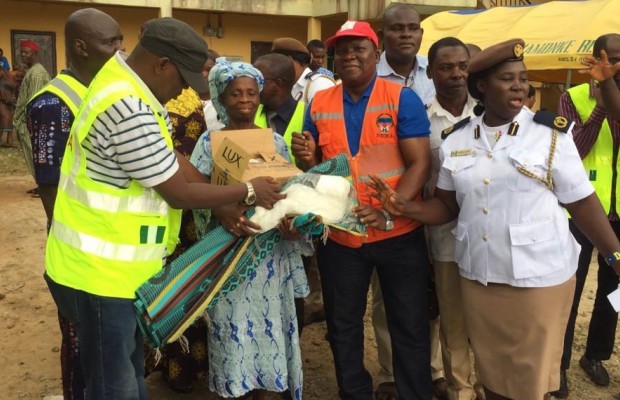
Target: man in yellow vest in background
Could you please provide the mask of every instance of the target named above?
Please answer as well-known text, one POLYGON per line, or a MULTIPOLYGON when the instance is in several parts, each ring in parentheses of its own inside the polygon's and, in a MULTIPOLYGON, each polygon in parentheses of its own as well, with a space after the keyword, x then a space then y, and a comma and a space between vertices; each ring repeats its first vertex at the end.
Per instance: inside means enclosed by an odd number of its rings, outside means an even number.
MULTIPOLYGON (((260 96, 261 101, 255 119, 255 124, 260 127, 270 127, 276 132, 282 135, 288 147, 291 160, 295 164, 295 158, 291 148, 291 142, 293 131, 298 133, 303 131, 305 103, 295 100, 291 93, 295 80, 295 71, 293 63, 287 56, 277 53, 272 53, 260 57, 254 62, 254 66, 261 71, 264 77, 265 83, 260 96)), ((302 256, 310 288, 310 294, 303 299, 296 299, 295 303, 298 318, 301 322, 301 326, 324 320, 324 313, 320 279, 315 255, 311 256, 302 256)))
MULTIPOLYGON (((574 120, 573 137, 587 173, 606 212, 616 235, 620 238, 620 216, 618 207, 620 203, 620 187, 618 183, 620 138, 620 122, 613 120, 605 108, 597 82, 593 81, 571 88, 560 97, 558 114, 569 120, 574 120)), ((585 352, 578 363, 596 385, 609 386, 609 375, 601 361, 609 359, 613 352, 618 315, 606 296, 618 287, 619 278, 608 265, 603 257, 599 254, 598 259, 597 291, 590 323, 585 352)), ((571 221, 570 228, 581 248, 578 264, 576 288, 572 307, 564 339, 564 347, 561 365, 561 388, 552 394, 558 398, 567 398, 569 390, 565 372, 570 366, 574 330, 580 300, 592 256, 593 246, 571 221)), ((601 50, 605 50, 610 58, 620 61, 620 34, 608 34, 597 38, 593 47, 593 57, 600 58, 601 50)), ((616 85, 620 86, 620 72, 615 77, 616 85)))
POLYGON ((210 208, 231 203, 258 204, 270 208, 283 196, 275 179, 262 177, 236 185, 217 187, 205 183, 202 177, 183 156, 177 156, 172 149, 170 118, 162 104, 179 95, 183 88, 189 87, 204 93, 207 85, 201 72, 208 55, 205 42, 188 24, 172 18, 162 18, 149 21, 134 51, 129 55, 118 52, 103 66, 90 85, 73 124, 63 160, 52 224, 46 248, 46 279, 61 314, 76 325, 88 399, 146 399, 142 336, 137 326, 133 304, 136 289, 159 270, 177 243, 181 208, 210 208))
POLYGON ((292 132, 301 132, 303 128, 304 110, 304 103, 295 100, 291 94, 292 87, 295 82, 295 72, 292 61, 286 56, 278 53, 272 53, 258 57, 253 64, 263 75, 265 83, 260 95, 260 104, 255 117, 255 124, 262 128, 270 128, 283 137, 288 147, 292 162, 294 163, 294 157, 290 149, 292 132))
POLYGON ((588 71, 592 78, 599 81, 603 102, 609 113, 615 120, 620 120, 620 86, 618 80, 618 75, 620 72, 620 59, 616 57, 610 57, 605 53, 601 53, 601 58, 596 58, 591 56, 581 63, 590 68, 588 71))
POLYGON ((367 236, 362 237, 333 228, 326 243, 318 246, 317 251, 329 340, 333 354, 340 398, 364 400, 373 398, 372 378, 364 366, 364 317, 372 272, 376 268, 384 296, 388 327, 393 347, 393 362, 395 382, 399 398, 427 400, 432 397, 427 293, 428 259, 423 226, 418 222, 403 217, 393 218, 370 193, 369 174, 376 174, 385 178, 394 189, 409 199, 419 198, 430 171, 429 121, 421 99, 411 89, 378 77, 376 66, 379 56, 377 35, 367 22, 347 21, 325 45, 335 48, 334 68, 343 84, 318 92, 308 106, 303 134, 293 134, 292 147, 299 164, 307 168, 341 154, 348 155, 353 183, 359 204, 354 210, 358 219, 367 227, 367 236))
MULTIPOLYGON (((86 8, 77 11, 70 15, 65 25, 66 48, 68 67, 52 80, 30 100, 27 106, 27 123, 32 146, 35 178, 47 218, 49 230, 53 215, 53 211, 60 175, 60 167, 72 124, 90 83, 98 71, 118 50, 122 50, 123 37, 118 23, 106 13, 93 8, 86 8)), ((85 386, 80 359, 79 344, 73 324, 59 313, 59 322, 62 339, 60 352, 63 395, 66 399, 85 399, 85 386)))

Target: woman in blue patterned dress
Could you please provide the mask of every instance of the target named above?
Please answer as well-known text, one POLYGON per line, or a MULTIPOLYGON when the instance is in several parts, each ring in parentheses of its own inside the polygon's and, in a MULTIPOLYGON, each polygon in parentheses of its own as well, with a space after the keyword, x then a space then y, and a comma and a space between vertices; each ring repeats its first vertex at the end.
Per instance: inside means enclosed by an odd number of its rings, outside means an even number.
MULTIPOLYGON (((308 287, 301 256, 312 253, 311 242, 286 229, 287 223, 282 223, 280 227, 284 239, 277 243, 272 252, 240 286, 218 302, 208 314, 209 385, 211 390, 223 397, 240 397, 249 393, 252 399, 263 399, 266 392, 283 392, 288 389, 292 398, 298 400, 302 398, 303 381, 297 317, 295 311, 294 299, 308 295, 308 287)), ((253 122, 264 80, 259 71, 247 63, 231 63, 219 58, 209 76, 209 84, 213 102, 220 120, 225 126, 222 130, 258 129, 253 122)), ((210 213, 198 210, 195 220, 198 237, 202 237, 216 221, 238 236, 254 234, 250 228, 259 228, 243 216, 245 208, 238 204, 211 210, 214 220, 210 221, 210 213)), ((211 176, 213 165, 209 130, 200 137, 191 158, 191 162, 207 177, 211 176)), ((278 153, 288 159, 288 148, 281 136, 274 132, 274 140, 278 153)))

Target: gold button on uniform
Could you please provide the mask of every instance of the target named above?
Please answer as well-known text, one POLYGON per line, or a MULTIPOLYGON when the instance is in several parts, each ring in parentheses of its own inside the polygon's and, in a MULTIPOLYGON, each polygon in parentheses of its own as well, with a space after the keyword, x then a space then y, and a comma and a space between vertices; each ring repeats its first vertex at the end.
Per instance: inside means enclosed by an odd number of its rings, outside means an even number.
POLYGON ((491 159, 493 158, 493 156, 492 152, 489 152, 487 155, 488 158, 491 159))
POLYGON ((486 178, 483 180, 484 184, 488 185, 490 183, 490 179, 488 178, 486 178))
POLYGON ((487 208, 483 208, 483 210, 482 210, 484 214, 488 214, 489 210, 487 208))
POLYGON ((488 237, 485 233, 485 235, 482 236, 484 237, 482 237, 484 241, 488 241, 488 237))

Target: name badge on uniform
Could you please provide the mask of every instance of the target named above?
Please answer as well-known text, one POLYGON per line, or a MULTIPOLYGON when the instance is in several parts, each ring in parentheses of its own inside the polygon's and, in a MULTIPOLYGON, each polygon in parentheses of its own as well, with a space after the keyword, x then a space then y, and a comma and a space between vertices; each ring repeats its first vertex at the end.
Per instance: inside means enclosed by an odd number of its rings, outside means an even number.
POLYGON ((472 150, 470 149, 464 149, 462 150, 453 150, 450 154, 451 157, 456 157, 471 156, 472 154, 472 150))

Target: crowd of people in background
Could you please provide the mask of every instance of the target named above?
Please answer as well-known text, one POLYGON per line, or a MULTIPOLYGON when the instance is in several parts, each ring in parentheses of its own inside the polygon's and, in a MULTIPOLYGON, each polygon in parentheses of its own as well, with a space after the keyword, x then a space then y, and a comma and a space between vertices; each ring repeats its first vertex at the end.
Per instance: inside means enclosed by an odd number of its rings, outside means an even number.
POLYGON ((52 78, 39 61, 36 41, 20 41, 20 68, 11 69, 0 48, 0 130, 6 146, 14 146, 15 135, 37 187, 28 192, 40 198, 47 217, 46 280, 58 309, 64 399, 147 399, 145 376, 157 369, 173 391, 189 393, 198 379, 208 379, 210 390, 222 397, 261 400, 271 391, 293 400, 303 398, 303 367, 300 342, 304 325, 325 320, 340 398, 360 400, 479 400, 567 398, 570 392, 568 378, 576 317, 593 250, 598 249, 598 285, 585 351, 578 363, 595 384, 607 387, 611 379, 603 363, 612 356, 618 316, 606 296, 618 287, 620 271, 618 153, 620 146, 620 34, 600 35, 585 65, 593 80, 567 90, 560 98, 557 113, 533 110, 537 90, 528 82, 523 43, 519 38, 483 49, 450 36, 432 43, 427 57, 418 54, 424 36, 420 16, 412 5, 394 4, 386 9, 377 33, 366 21, 348 21, 326 41, 274 38, 271 51, 251 63, 226 61, 188 25, 174 18, 158 18, 143 23, 136 48, 125 54, 122 28, 110 15, 90 7, 71 13, 65 24, 67 68, 52 78), (170 343, 155 354, 144 345, 133 306, 137 287, 219 226, 237 237, 254 235, 261 228, 244 215, 254 205, 270 209, 284 196, 277 180, 266 176, 226 187, 211 184, 214 162, 212 132, 247 130, 249 136, 258 128, 271 128, 276 152, 304 172, 344 153, 349 161, 357 205, 352 212, 367 230, 364 237, 332 227, 325 242, 293 230, 288 216, 277 227, 280 236, 244 282, 186 330, 183 341, 170 343), (379 374, 374 382, 364 364, 364 321, 369 289, 372 294, 372 322, 377 343, 379 374), (333 71, 326 68, 327 52, 333 51, 333 71))

